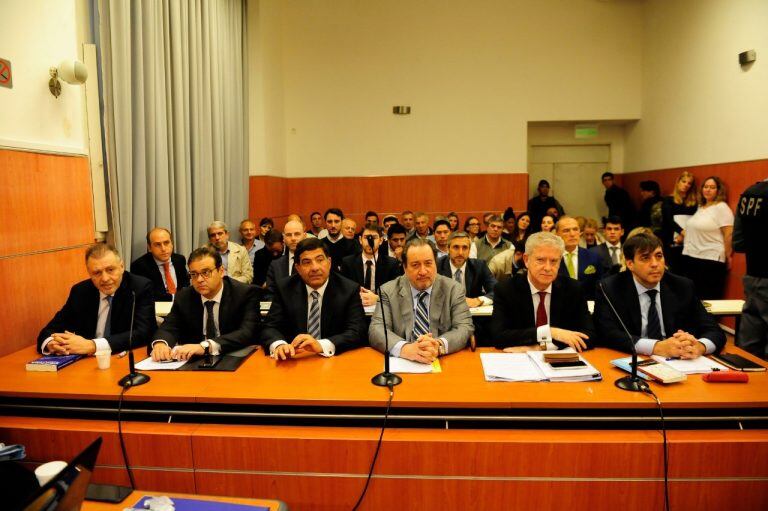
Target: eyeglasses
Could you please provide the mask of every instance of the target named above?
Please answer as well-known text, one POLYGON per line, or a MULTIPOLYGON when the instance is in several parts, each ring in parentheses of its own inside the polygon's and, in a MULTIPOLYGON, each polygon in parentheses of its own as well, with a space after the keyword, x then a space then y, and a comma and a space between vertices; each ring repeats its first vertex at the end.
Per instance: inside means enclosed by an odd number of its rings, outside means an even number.
POLYGON ((214 271, 214 270, 210 269, 206 269, 199 272, 189 272, 188 275, 191 281, 195 281, 198 277, 202 277, 204 280, 208 280, 212 275, 214 271))

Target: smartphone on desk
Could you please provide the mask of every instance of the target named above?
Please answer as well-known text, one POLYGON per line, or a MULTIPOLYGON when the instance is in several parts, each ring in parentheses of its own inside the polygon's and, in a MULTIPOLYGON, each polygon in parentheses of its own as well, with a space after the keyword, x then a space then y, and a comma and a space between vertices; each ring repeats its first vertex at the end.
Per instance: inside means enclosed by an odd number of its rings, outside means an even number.
POLYGON ((548 364, 554 369, 578 369, 587 367, 586 363, 582 361, 555 361, 548 364))
POLYGON ((715 360, 732 369, 740 371, 751 372, 755 372, 766 371, 766 367, 760 365, 736 354, 721 354, 715 355, 709 355, 715 360))
POLYGON ((213 368, 219 363, 222 358, 221 356, 207 356, 209 357, 204 357, 201 361, 198 366, 200 368, 204 368, 208 369, 213 368))

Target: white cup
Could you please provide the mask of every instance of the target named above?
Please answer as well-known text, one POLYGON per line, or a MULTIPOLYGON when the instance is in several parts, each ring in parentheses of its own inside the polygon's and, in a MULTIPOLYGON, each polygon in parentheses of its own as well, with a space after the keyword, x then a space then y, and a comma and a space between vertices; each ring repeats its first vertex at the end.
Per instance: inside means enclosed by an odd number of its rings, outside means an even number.
POLYGON ((41 487, 43 486, 61 472, 67 465, 67 463, 63 461, 52 461, 41 465, 35 469, 34 473, 41 487))
POLYGON ((98 368, 103 370, 104 369, 109 369, 111 362, 111 350, 100 350, 95 352, 95 356, 97 361, 98 368))

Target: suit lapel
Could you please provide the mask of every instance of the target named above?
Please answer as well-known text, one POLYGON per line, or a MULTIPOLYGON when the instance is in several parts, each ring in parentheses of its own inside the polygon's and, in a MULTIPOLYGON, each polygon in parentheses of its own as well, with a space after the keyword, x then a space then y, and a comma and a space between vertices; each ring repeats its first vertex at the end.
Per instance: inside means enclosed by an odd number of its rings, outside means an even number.
POLYGON ((527 277, 523 275, 514 277, 518 295, 523 297, 522 304, 524 310, 520 311, 523 314, 524 324, 528 324, 535 325, 535 320, 533 304, 533 299, 527 277))
POLYGON ((229 331, 228 324, 229 326, 229 317, 231 312, 231 284, 227 279, 223 279, 223 290, 220 304, 219 305, 219 336, 224 332, 229 331))
POLYGON ((664 333, 669 338, 674 332, 675 305, 677 301, 674 293, 667 284, 665 280, 662 279, 660 287, 659 299, 662 312, 664 328, 664 333))
POLYGON ((437 277, 433 285, 432 291, 430 295, 429 315, 430 317, 430 333, 439 334, 440 317, 445 297, 444 287, 441 279, 437 277))
POLYGON ((298 319, 298 329, 300 333, 307 333, 308 329, 308 297, 305 284, 301 278, 297 278, 294 282, 296 287, 294 290, 294 295, 297 301, 298 319))
POLYGON ((321 303, 321 334, 322 338, 327 338, 330 331, 330 325, 333 317, 332 298, 330 298, 336 294, 336 288, 333 273, 331 273, 328 280, 328 284, 323 295, 321 303))
MULTIPOLYGON (((629 307, 628 316, 631 324, 627 326, 631 333, 637 332, 637 335, 641 335, 642 322, 639 299, 631 272, 627 271, 623 274, 626 275, 625 280, 629 283, 624 287, 628 293, 627 303, 629 307)), ((614 297, 614 302, 615 304, 616 297, 614 297)))
POLYGON ((406 276, 400 280, 399 290, 400 302, 400 314, 405 327, 404 338, 407 340, 411 340, 414 324, 414 320, 413 299, 411 294, 409 282, 406 276))
MULTIPOLYGON (((548 318, 550 325, 557 324, 557 325, 562 324, 563 303, 562 298, 562 285, 557 279, 553 282, 550 303, 550 317, 548 318)), ((532 305, 532 299, 531 302, 531 314, 533 314, 532 305)))

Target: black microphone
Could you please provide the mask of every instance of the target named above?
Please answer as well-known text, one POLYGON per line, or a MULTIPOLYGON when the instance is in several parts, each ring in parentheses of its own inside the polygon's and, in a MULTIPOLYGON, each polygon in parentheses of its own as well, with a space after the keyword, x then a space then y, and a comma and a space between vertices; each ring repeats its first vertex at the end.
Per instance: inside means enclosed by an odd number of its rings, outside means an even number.
MULTIPOLYGON (((372 235, 366 235, 365 237, 369 246, 372 250, 372 251, 376 251, 374 249, 375 242, 374 244, 374 239, 372 235)), ((374 261, 375 259, 375 253, 374 255, 374 261)))
POLYGON ((637 376, 637 370, 638 356, 635 344, 633 340, 632 336, 618 313, 604 289, 602 280, 598 286, 607 303, 627 336, 631 350, 631 370, 630 375, 621 378, 615 381, 616 386, 624 390, 638 392, 645 392, 648 388, 648 384, 637 376))
MULTIPOLYGON (((380 286, 376 286, 376 294, 378 295, 381 306, 381 317, 384 331, 385 341, 384 364, 384 371, 374 376, 371 380, 374 385, 389 387, 391 389, 396 385, 402 384, 402 378, 398 375, 390 372, 390 354, 388 340, 388 334, 385 317, 384 308, 385 303, 389 303, 389 300, 385 293, 382 292, 380 286)), ((374 242, 372 234, 365 237, 373 251, 374 261, 375 266, 377 262, 377 255, 375 250, 373 250, 374 242)), ((390 310, 391 312, 391 303, 390 310)))
POLYGON ((147 375, 136 372, 135 367, 134 355, 132 349, 132 342, 134 322, 135 313, 136 297, 135 291, 132 290, 132 301, 131 318, 128 343, 129 374, 119 380, 118 384, 123 387, 132 387, 141 385, 147 383, 151 378, 147 375))

